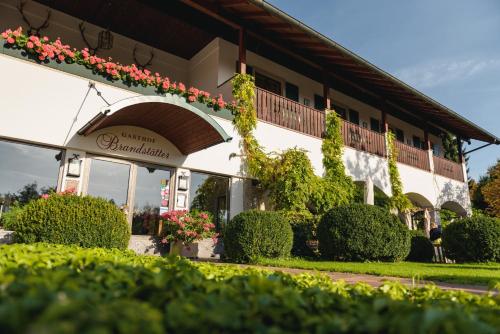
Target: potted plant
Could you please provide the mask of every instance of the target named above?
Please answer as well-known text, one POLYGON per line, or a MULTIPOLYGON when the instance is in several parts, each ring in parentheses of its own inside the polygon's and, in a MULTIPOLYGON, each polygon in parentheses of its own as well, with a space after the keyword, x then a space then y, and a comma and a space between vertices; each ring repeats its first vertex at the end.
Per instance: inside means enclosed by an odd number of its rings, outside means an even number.
POLYGON ((193 211, 189 212, 185 210, 177 210, 167 212, 162 215, 163 226, 161 234, 161 243, 170 243, 170 254, 179 255, 192 258, 209 258, 214 257, 214 252, 217 241, 218 234, 215 230, 215 226, 212 222, 210 214, 202 211, 193 211))

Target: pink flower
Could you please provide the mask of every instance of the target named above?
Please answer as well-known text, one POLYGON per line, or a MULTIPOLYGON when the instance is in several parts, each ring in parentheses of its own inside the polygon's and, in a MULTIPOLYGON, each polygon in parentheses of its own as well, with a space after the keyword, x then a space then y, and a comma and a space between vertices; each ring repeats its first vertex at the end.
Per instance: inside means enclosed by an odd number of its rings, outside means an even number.
POLYGON ((185 92, 186 90, 186 88, 184 84, 183 83, 179 83, 178 86, 178 87, 181 92, 185 92))
POLYGON ((65 60, 65 59, 64 55, 60 55, 62 54, 58 55, 58 58, 61 62, 65 60))
POLYGON ((203 212, 202 212, 199 214, 200 218, 204 219, 208 219, 208 214, 203 212))
POLYGON ((49 197, 49 195, 47 194, 42 194, 41 197, 43 199, 48 199, 49 197))
POLYGON ((2 32, 2 34, 1 34, 4 39, 7 39, 9 35, 7 32, 2 32))
POLYGON ((196 101, 196 97, 192 95, 191 94, 188 98, 188 101, 191 102, 195 102, 196 101))
POLYGON ((162 244, 167 244, 168 242, 169 241, 165 238, 164 237, 161 241, 162 244))
POLYGON ((8 36, 7 41, 9 44, 14 44, 15 43, 15 39, 11 37, 9 37, 8 36))
POLYGON ((34 46, 33 42, 29 41, 28 41, 26 45, 27 47, 27 48, 31 49, 35 47, 34 46))

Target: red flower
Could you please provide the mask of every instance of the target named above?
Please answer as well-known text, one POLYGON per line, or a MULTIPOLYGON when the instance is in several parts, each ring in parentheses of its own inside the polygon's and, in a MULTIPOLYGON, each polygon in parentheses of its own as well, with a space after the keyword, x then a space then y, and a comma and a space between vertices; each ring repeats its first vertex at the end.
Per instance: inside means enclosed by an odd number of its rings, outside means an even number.
POLYGON ((9 37, 8 36, 7 41, 9 44, 14 44, 15 43, 15 39, 11 37, 9 37))

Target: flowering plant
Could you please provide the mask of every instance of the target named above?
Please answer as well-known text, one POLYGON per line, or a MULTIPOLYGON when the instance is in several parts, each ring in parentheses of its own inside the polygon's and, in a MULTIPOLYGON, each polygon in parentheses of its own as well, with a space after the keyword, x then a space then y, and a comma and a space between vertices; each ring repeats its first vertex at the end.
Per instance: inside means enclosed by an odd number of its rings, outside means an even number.
POLYGON ((40 62, 47 63, 51 61, 71 63, 76 63, 84 66, 90 69, 95 73, 104 77, 111 81, 122 81, 128 85, 141 85, 145 87, 151 86, 156 88, 157 93, 162 94, 167 93, 184 97, 187 102, 191 103, 196 101, 204 104, 216 111, 226 108, 233 112, 237 109, 234 101, 230 104, 226 103, 220 94, 215 97, 211 97, 209 93, 192 87, 188 89, 182 82, 173 82, 167 77, 163 77, 158 73, 153 73, 146 69, 139 69, 136 64, 128 65, 123 65, 118 62, 113 62, 111 58, 106 59, 90 54, 89 49, 78 50, 62 43, 59 37, 54 41, 50 41, 48 37, 26 36, 22 31, 22 27, 14 30, 9 29, 0 34, 5 41, 6 47, 21 49, 26 51, 28 55, 35 57, 40 62))
POLYGON ((175 242, 179 241, 185 244, 189 244, 195 241, 207 238, 212 238, 215 244, 217 241, 218 233, 215 232, 215 226, 211 221, 211 217, 207 212, 199 211, 195 211, 189 212, 185 210, 168 211, 161 216, 164 223, 162 233, 162 243, 175 242))

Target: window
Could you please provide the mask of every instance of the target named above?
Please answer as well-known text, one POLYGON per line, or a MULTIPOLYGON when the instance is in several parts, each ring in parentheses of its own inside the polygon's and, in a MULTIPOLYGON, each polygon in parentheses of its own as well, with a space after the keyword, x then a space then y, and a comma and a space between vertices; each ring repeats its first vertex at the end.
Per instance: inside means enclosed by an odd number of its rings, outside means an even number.
POLYGON ((171 173, 168 168, 138 164, 137 169, 135 191, 132 224, 132 234, 153 234, 158 231, 160 215, 169 210, 171 197, 170 191, 171 173))
POLYGON ((370 128, 372 131, 381 132, 380 127, 380 122, 379 120, 374 118, 370 118, 370 128))
POLYGON ((341 107, 337 105, 333 105, 333 107, 336 112, 342 119, 347 120, 347 112, 346 108, 341 107))
POLYGON ((217 230, 221 229, 226 222, 227 224, 229 206, 228 202, 229 188, 229 178, 196 172, 192 172, 190 178, 191 182, 190 187, 190 193, 189 197, 190 201, 189 209, 191 210, 196 209, 210 212, 212 214, 217 230))
POLYGON ((318 110, 323 110, 325 108, 324 104, 324 100, 323 96, 322 96, 315 94, 314 97, 314 108, 318 110))
POLYGON ((412 138, 413 142, 413 146, 417 148, 423 149, 424 144, 422 140, 417 136, 413 136, 412 138))
POLYGON ((0 141, 0 211, 7 211, 11 205, 17 202, 22 205, 33 199, 39 198, 41 194, 44 194, 56 189, 58 180, 60 162, 62 155, 61 150, 45 148, 36 146, 5 141, 0 141))
POLYGON ((285 85, 285 90, 286 98, 290 99, 294 101, 299 102, 299 89, 296 85, 286 82, 285 85))
POLYGON ((279 95, 281 95, 282 91, 281 82, 278 81, 269 77, 258 72, 255 72, 255 85, 258 87, 279 95))
POLYGON ((359 125, 359 113, 357 111, 350 109, 349 112, 349 121, 352 123, 359 125))
POLYGON ((129 179, 130 165, 126 163, 120 163, 112 161, 96 159, 91 159, 90 170, 87 193, 89 195, 106 199, 113 203, 119 207, 123 207, 128 205, 128 193, 129 179))
POLYGON ((435 144, 431 142, 431 146, 433 153, 434 156, 440 156, 441 152, 440 154, 440 148, 439 144, 435 144))
POLYGON ((396 137, 396 141, 397 140, 401 142, 404 143, 404 134, 403 130, 396 128, 395 133, 396 137))

